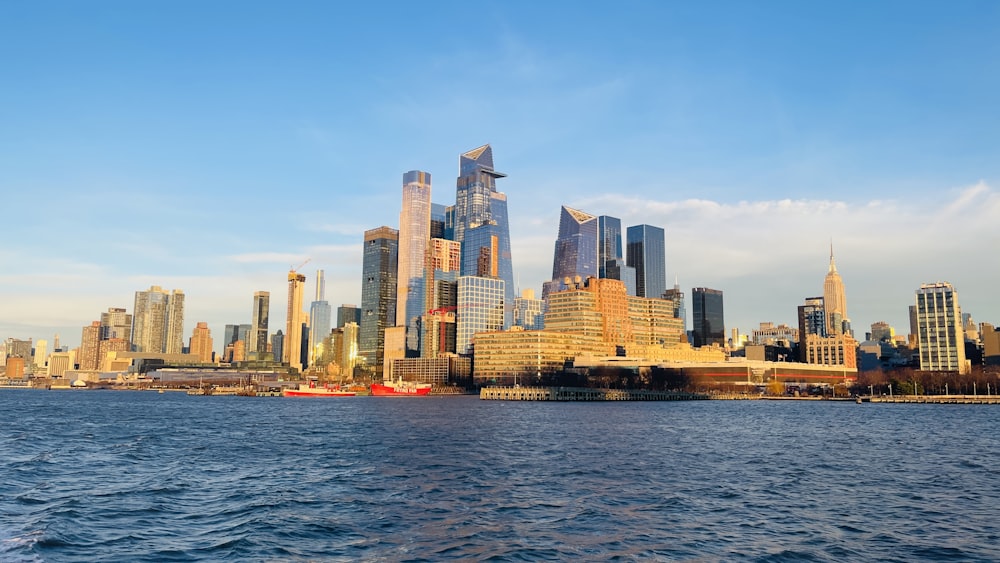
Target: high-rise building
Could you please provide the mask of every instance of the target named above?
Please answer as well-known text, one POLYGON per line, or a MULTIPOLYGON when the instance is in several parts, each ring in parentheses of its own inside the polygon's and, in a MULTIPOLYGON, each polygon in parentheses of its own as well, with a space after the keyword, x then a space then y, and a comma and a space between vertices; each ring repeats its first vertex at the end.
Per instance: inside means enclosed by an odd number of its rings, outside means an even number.
POLYGON ((806 351, 806 340, 808 335, 815 335, 822 338, 827 336, 826 310, 823 297, 811 297, 806 299, 803 305, 798 306, 797 314, 799 327, 798 335, 800 362, 807 362, 806 351))
POLYGON ((309 351, 308 364, 312 365, 315 359, 323 353, 323 344, 326 338, 331 333, 332 308, 325 298, 325 275, 323 270, 317 270, 316 299, 310 306, 309 333, 309 351))
POLYGON ((78 361, 80 370, 98 370, 100 363, 100 358, 99 354, 102 328, 100 321, 93 321, 90 326, 83 327, 78 361))
POLYGON ((598 276, 598 218, 593 215, 562 205, 559 226, 559 234, 555 243, 552 280, 561 280, 568 277, 574 279, 578 276, 583 279, 598 276))
POLYGON ((213 340, 211 336, 211 332, 206 322, 197 322, 190 339, 189 348, 189 353, 198 357, 200 362, 207 363, 211 362, 213 358, 213 340))
POLYGON ((460 276, 457 281, 457 325, 456 348, 457 353, 467 355, 473 353, 473 340, 476 333, 504 330, 504 315, 505 283, 503 279, 472 276, 460 276))
POLYGON ((842 279, 836 268, 833 251, 833 247, 831 242, 829 269, 824 281, 824 287, 823 294, 828 334, 833 335, 849 332, 845 329, 850 323, 847 313, 846 297, 842 279))
POLYGON ((353 304, 343 304, 337 308, 336 328, 342 328, 347 324, 352 322, 356 324, 360 325, 361 315, 361 309, 353 304))
POLYGON ((184 293, 179 290, 165 291, 159 286, 152 286, 148 291, 136 291, 131 336, 132 349, 137 352, 178 354, 182 352, 183 343, 182 338, 184 302, 184 293))
POLYGON ((105 313, 101 313, 100 325, 101 329, 100 340, 120 339, 130 341, 133 322, 132 314, 128 314, 125 308, 118 308, 112 307, 105 313))
POLYGON ((361 317, 359 328, 359 353, 372 373, 378 374, 382 373, 385 328, 395 326, 397 283, 398 245, 398 230, 384 226, 364 232, 361 317))
POLYGON ((422 334, 420 356, 424 358, 434 358, 445 353, 455 353, 455 329, 457 302, 456 282, 461 264, 461 246, 458 242, 434 237, 429 243, 425 266, 425 292, 424 311, 421 321, 422 334))
POLYGON ((269 305, 269 291, 256 291, 253 297, 253 304, 251 328, 251 332, 249 339, 248 348, 250 352, 263 353, 267 351, 268 339, 269 305))
POLYGON ((643 224, 632 226, 627 229, 626 259, 628 266, 635 268, 636 274, 636 295, 641 297, 656 298, 662 297, 667 288, 666 283, 665 256, 665 237, 663 228, 643 224))
POLYGON ((506 177, 502 173, 495 171, 491 146, 487 144, 462 154, 460 158, 460 170, 457 182, 456 203, 453 209, 453 218, 449 222, 453 227, 454 240, 462 245, 461 276, 472 276, 495 275, 505 282, 505 304, 504 327, 509 326, 512 320, 511 310, 514 296, 514 283, 506 195, 496 190, 496 179, 506 177))
POLYGON ((33 363, 36 368, 39 368, 39 371, 44 371, 40 368, 44 368, 47 362, 48 351, 47 346, 48 342, 43 339, 39 339, 35 344, 33 356, 33 363))
POLYGON ((439 238, 451 240, 447 233, 447 216, 449 207, 441 204, 437 204, 431 203, 430 238, 439 238))
POLYGON ((276 361, 279 359, 284 358, 284 333, 279 329, 275 334, 271 335, 270 342, 271 340, 271 352, 276 361))
POLYGON ((621 260, 624 266, 624 257, 622 243, 622 231, 621 222, 619 218, 604 215, 598 217, 598 256, 599 278, 609 278, 606 271, 607 263, 613 260, 621 260))
POLYGON ((627 295, 633 296, 637 296, 637 291, 636 268, 627 265, 624 259, 617 258, 609 260, 604 263, 604 273, 603 278, 612 279, 622 281, 626 288, 627 295))
POLYGON ((431 236, 431 174, 420 171, 409 171, 403 175, 402 206, 399 223, 396 313, 397 324, 406 328, 406 353, 414 355, 420 350, 419 320, 425 312, 424 281, 424 267, 428 242, 431 236))
POLYGON ((719 290, 704 288, 692 288, 693 330, 693 346, 698 347, 715 345, 726 346, 726 339, 724 321, 723 292, 719 290))
POLYGON ((286 316, 286 329, 283 347, 283 361, 289 364, 289 366, 301 371, 303 367, 301 359, 303 331, 302 329, 304 312, 303 307, 303 296, 306 277, 292 268, 287 275, 288 284, 286 316))
POLYGON ((686 330, 686 308, 684 294, 681 289, 677 280, 675 278, 675 283, 672 289, 668 289, 663 293, 663 298, 673 303, 674 318, 680 319, 685 330, 686 330))
POLYGON ((916 292, 917 335, 920 369, 926 371, 946 371, 962 373, 968 373, 970 367, 966 359, 963 329, 957 291, 947 281, 930 284, 922 284, 916 292))
POLYGON ((531 289, 524 289, 520 297, 515 298, 515 302, 513 310, 513 326, 518 326, 525 330, 540 330, 544 328, 544 319, 543 300, 535 298, 535 292, 531 289))

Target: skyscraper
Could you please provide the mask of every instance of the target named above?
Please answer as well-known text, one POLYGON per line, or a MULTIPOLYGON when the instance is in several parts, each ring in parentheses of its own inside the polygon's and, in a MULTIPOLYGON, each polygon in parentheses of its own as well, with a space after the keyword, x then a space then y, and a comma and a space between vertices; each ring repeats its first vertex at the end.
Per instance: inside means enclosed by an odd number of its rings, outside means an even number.
POLYGON ((426 358, 433 358, 445 353, 455 353, 455 327, 457 303, 457 294, 456 283, 461 264, 461 245, 457 242, 434 237, 429 243, 425 266, 425 292, 424 313, 421 324, 422 332, 420 356, 426 358))
POLYGON ((686 308, 684 294, 681 289, 677 280, 675 278, 675 283, 672 289, 669 289, 664 292, 663 298, 673 302, 674 318, 680 319, 686 332, 686 308))
POLYGON ((131 342, 135 352, 178 354, 182 351, 184 295, 181 290, 173 290, 169 293, 158 286, 152 286, 148 291, 136 291, 131 342))
POLYGON ((824 287, 823 294, 828 334, 833 335, 844 333, 845 327, 849 325, 849 319, 847 315, 846 297, 843 282, 836 268, 833 251, 833 247, 831 242, 829 269, 824 281, 824 287))
POLYGON ((494 170, 492 148, 487 144, 462 154, 460 158, 460 174, 457 180, 456 203, 453 209, 454 240, 462 244, 462 258, 461 275, 479 275, 484 268, 494 267, 497 276, 505 282, 505 304, 504 327, 511 324, 511 311, 514 295, 514 285, 506 195, 496 190, 496 179, 506 176, 494 170))
POLYGON ((101 313, 100 325, 101 329, 100 340, 121 339, 126 341, 130 341, 133 322, 133 316, 127 313, 125 308, 118 308, 112 307, 105 313, 101 313))
POLYGON ((310 305, 309 326, 309 346, 308 364, 312 365, 317 357, 321 354, 324 341, 331 331, 332 309, 329 303, 325 299, 325 275, 323 270, 317 270, 317 276, 315 301, 310 305))
POLYGON ((283 361, 288 363, 292 367, 301 371, 303 366, 301 361, 303 333, 302 329, 303 321, 303 296, 306 277, 293 269, 287 275, 288 284, 286 322, 286 330, 283 345, 283 361))
POLYGON ((970 370, 966 360, 964 336, 957 290, 948 282, 938 282, 931 284, 922 284, 916 292, 917 339, 918 343, 920 369, 926 371, 951 371, 965 374, 970 370))
POLYGON ((362 286, 361 321, 359 329, 359 355, 363 357, 369 369, 374 369, 374 374, 382 373, 385 328, 395 326, 397 283, 398 245, 398 230, 384 226, 364 232, 362 286))
POLYGON ((78 362, 80 370, 97 370, 99 366, 99 353, 101 337, 101 325, 100 321, 93 321, 90 326, 83 327, 78 362))
POLYGON ((476 333, 504 330, 504 313, 505 283, 502 279, 471 276, 462 276, 457 279, 457 324, 456 351, 460 354, 471 354, 473 350, 473 340, 476 333))
POLYGON ((271 335, 271 351, 275 359, 284 358, 284 333, 279 329, 275 334, 271 335))
POLYGON ((198 356, 200 362, 207 363, 211 362, 213 358, 213 340, 211 336, 211 332, 206 322, 197 322, 190 339, 189 350, 190 354, 198 356))
POLYGON ((706 288, 693 288, 692 292, 693 326, 693 346, 698 347, 716 345, 725 346, 726 340, 724 322, 723 291, 706 288))
POLYGON ((806 343, 808 335, 815 335, 822 338, 827 336, 826 308, 823 297, 812 297, 806 299, 803 305, 798 306, 798 321, 799 329, 798 333, 799 339, 799 353, 801 362, 807 362, 807 357, 806 353, 807 347, 806 343))
POLYGON ((360 325, 361 315, 361 309, 353 304, 343 304, 337 308, 336 328, 342 328, 347 324, 352 322, 356 324, 360 325))
POLYGON ((644 224, 628 227, 627 232, 626 259, 628 266, 635 268, 636 272, 636 295, 641 297, 656 298, 661 298, 666 290, 665 245, 664 229, 644 224))
POLYGON ((555 243, 552 280, 558 280, 578 277, 585 279, 598 276, 598 217, 562 205, 559 226, 559 234, 555 243))
POLYGON ((622 233, 621 222, 619 218, 608 216, 600 216, 598 219, 598 256, 599 278, 609 278, 606 271, 607 262, 613 260, 624 260, 622 244, 622 233))
POLYGON ((263 353, 267 351, 268 339, 269 305, 269 291, 256 291, 253 297, 253 304, 251 328, 251 332, 249 338, 248 348, 250 352, 263 353))
POLYGON ((424 305, 424 266, 427 247, 431 234, 431 174, 420 171, 409 171, 403 175, 402 202, 399 224, 396 314, 397 324, 406 327, 406 349, 410 355, 419 351, 419 320, 426 311, 424 305))

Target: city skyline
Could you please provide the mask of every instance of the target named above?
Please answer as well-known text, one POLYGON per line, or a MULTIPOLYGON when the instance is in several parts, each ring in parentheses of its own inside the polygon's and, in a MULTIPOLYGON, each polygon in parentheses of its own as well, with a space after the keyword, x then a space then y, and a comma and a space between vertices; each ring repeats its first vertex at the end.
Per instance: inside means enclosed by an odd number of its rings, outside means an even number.
MULTIPOLYGON (((748 333, 761 322, 796 324, 796 306, 821 292, 831 237, 848 295, 852 325, 859 337, 877 320, 907 332, 907 310, 919 285, 946 280, 962 294, 962 308, 978 321, 1000 322, 1000 305, 992 296, 1000 268, 987 254, 1000 243, 1000 165, 994 92, 999 48, 989 41, 1000 14, 993 4, 972 3, 938 9, 889 3, 862 7, 784 6, 779 10, 723 2, 707 8, 637 4, 634 16, 602 5, 569 12, 574 25, 552 26, 567 15, 557 4, 527 10, 519 5, 486 6, 498 32, 473 46, 445 32, 457 21, 444 7, 408 8, 389 17, 423 23, 429 39, 399 56, 399 40, 376 33, 365 6, 343 16, 358 24, 340 34, 327 33, 334 9, 314 5, 276 13, 248 8, 232 26, 225 7, 207 7, 195 20, 165 7, 124 5, 114 16, 67 3, 55 11, 25 4, 0 7, 0 46, 36 45, 11 64, 0 102, 5 128, 0 133, 0 185, 9 213, 3 223, 5 267, 0 275, 0 336, 80 344, 80 331, 112 306, 131 310, 134 292, 156 285, 185 291, 184 341, 201 320, 218 336, 225 325, 251 323, 248 305, 258 290, 284 300, 287 269, 311 257, 307 284, 324 268, 330 305, 361 302, 362 233, 382 225, 399 228, 399 177, 408 170, 425 170, 441 179, 435 204, 449 204, 456 155, 489 142, 497 152, 508 205, 515 288, 539 290, 551 273, 552 245, 561 205, 622 219, 622 228, 645 223, 665 228, 667 280, 677 279, 683 291, 709 286, 725 292, 726 325, 748 333), (422 87, 401 91, 393 85, 409 81, 422 87), (186 25, 184 45, 175 40, 180 25, 186 25), (464 84, 489 83, 471 92, 464 84)), ((270 330, 285 326, 284 306, 271 309, 270 330)))

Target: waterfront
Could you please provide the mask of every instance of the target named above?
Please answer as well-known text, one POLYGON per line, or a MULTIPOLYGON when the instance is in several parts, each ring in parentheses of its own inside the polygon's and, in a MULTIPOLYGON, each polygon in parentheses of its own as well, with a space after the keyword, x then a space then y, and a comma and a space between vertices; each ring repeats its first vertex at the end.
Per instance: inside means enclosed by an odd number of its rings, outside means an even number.
POLYGON ((792 560, 997 560, 1000 556, 999 424, 995 406, 878 404, 825 401, 707 401, 546 403, 483 401, 471 396, 386 399, 370 397, 333 401, 300 401, 270 398, 196 397, 173 393, 0 390, 0 411, 5 414, 0 444, 0 561, 375 560, 507 559, 792 560))

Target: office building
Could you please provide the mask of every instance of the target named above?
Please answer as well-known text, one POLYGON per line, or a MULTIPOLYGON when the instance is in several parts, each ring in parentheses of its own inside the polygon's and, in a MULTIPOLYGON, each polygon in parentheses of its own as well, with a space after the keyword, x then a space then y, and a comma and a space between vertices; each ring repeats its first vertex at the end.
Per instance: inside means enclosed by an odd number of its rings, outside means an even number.
POLYGON ((386 226, 364 232, 362 284, 361 322, 359 326, 359 353, 372 374, 381 374, 383 365, 384 341, 384 328, 395 326, 396 299, 397 291, 398 231, 386 226))
POLYGON ((598 217, 582 211, 562 206, 560 217, 558 238, 555 243, 553 265, 552 280, 559 280, 578 277, 585 279, 598 276, 598 217))
POLYGON ((324 270, 318 270, 316 277, 316 291, 315 300, 311 303, 309 317, 309 344, 308 365, 313 365, 316 358, 323 354, 323 345, 324 341, 331 331, 332 313, 332 307, 325 299, 325 274, 324 270))
POLYGON ((270 336, 271 347, 271 352, 276 361, 284 361, 284 333, 280 329, 274 334, 270 336))
POLYGON ((608 216, 598 216, 598 257, 599 277, 603 278, 622 279, 620 278, 613 278, 607 274, 606 268, 609 261, 620 260, 623 267, 625 264, 622 243, 622 229, 620 219, 608 216))
POLYGON ((970 369, 965 352, 965 345, 958 294, 952 285, 946 281, 929 284, 922 284, 916 292, 915 299, 917 334, 920 369, 924 371, 942 371, 968 373, 970 369))
POLYGON ((636 268, 627 265, 625 259, 617 258, 608 261, 604 263, 604 275, 600 276, 603 278, 619 280, 623 282, 626 288, 627 294, 631 296, 637 296, 637 291, 636 268))
POLYGON ((475 335, 481 332, 499 331, 504 329, 505 282, 501 279, 472 276, 460 276, 457 281, 457 320, 456 353, 464 355, 472 354, 475 335))
POLYGON ((253 296, 253 302, 251 326, 251 331, 249 337, 248 348, 250 352, 259 353, 263 353, 267 352, 268 345, 269 301, 269 291, 256 291, 253 296))
POLYGON ((133 316, 127 313, 126 308, 119 308, 111 307, 106 313, 101 313, 100 324, 101 329, 100 340, 122 339, 130 342, 133 322, 133 316))
POLYGON ((408 355, 416 355, 420 349, 419 321, 426 311, 424 286, 425 282, 424 270, 428 244, 431 237, 431 174, 420 171, 409 171, 403 175, 402 204, 399 221, 396 312, 397 325, 406 327, 406 349, 408 355))
POLYGON ((824 283, 823 295, 827 325, 827 334, 834 335, 849 332, 848 328, 850 323, 847 313, 846 296, 842 279, 836 268, 832 245, 831 243, 829 268, 824 283))
POLYGON ((661 298, 666 290, 665 249, 665 237, 663 228, 643 224, 629 227, 626 232, 626 261, 628 266, 635 268, 636 282, 636 295, 640 297, 655 298, 661 298))
POLYGON ((78 356, 80 370, 97 370, 100 364, 100 359, 99 355, 102 327, 100 321, 93 321, 90 326, 83 327, 81 339, 80 351, 78 356))
POLYGON ((717 345, 723 348, 726 344, 724 321, 723 291, 706 288, 693 288, 692 293, 692 312, 693 322, 692 326, 693 346, 698 347, 717 345))
POLYGON ((427 252, 425 268, 425 293, 424 312, 420 323, 422 333, 420 356, 426 358, 435 358, 442 354, 455 353, 455 329, 457 302, 457 290, 456 283, 461 265, 460 244, 455 241, 435 238, 430 240, 427 252))
POLYGON ((211 336, 211 332, 206 322, 197 322, 190 339, 189 348, 189 353, 198 357, 198 360, 203 363, 209 363, 213 361, 213 340, 211 336))
POLYGON ((349 323, 354 323, 360 325, 361 315, 361 309, 355 305, 351 304, 343 304, 337 308, 336 328, 342 328, 349 323))
POLYGON ((685 331, 686 331, 686 307, 684 294, 681 289, 677 280, 676 279, 673 288, 666 290, 663 295, 663 298, 671 302, 673 310, 673 317, 679 319, 685 331))
POLYGON ((506 176, 494 169, 492 150, 488 144, 462 154, 460 158, 460 172, 457 180, 456 203, 453 209, 453 219, 448 220, 452 226, 454 240, 461 244, 462 252, 461 275, 481 277, 495 275, 504 281, 505 295, 504 326, 509 326, 512 321, 511 309, 514 297, 514 284, 506 194, 496 191, 496 180, 506 176))
POLYGON ((803 305, 798 306, 797 315, 799 328, 798 332, 799 340, 799 358, 801 362, 807 363, 806 350, 806 339, 807 335, 816 335, 820 337, 827 337, 826 309, 823 297, 811 297, 806 299, 803 305))
POLYGON ((525 330, 541 330, 544 326, 544 318, 543 301, 540 299, 536 299, 534 290, 528 289, 524 289, 520 297, 515 298, 513 310, 513 326, 520 327, 525 330))
POLYGON ((288 288, 287 293, 286 326, 283 345, 283 361, 293 368, 300 371, 303 369, 302 355, 303 325, 303 296, 306 277, 292 268, 287 275, 288 288))

